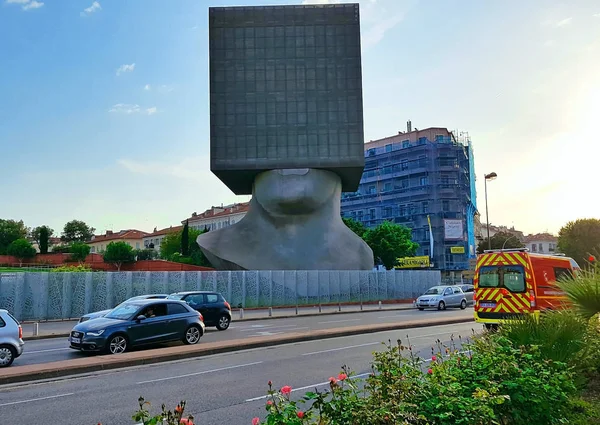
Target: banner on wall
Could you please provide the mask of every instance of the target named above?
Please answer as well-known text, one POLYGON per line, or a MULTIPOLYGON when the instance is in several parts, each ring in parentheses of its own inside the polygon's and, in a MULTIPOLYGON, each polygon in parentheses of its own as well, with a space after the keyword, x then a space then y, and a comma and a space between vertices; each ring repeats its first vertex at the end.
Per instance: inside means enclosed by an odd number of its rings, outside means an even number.
POLYGON ((444 234, 445 240, 464 240, 464 228, 462 220, 452 219, 444 219, 444 234))
POLYGON ((415 268, 425 268, 430 267, 430 260, 429 256, 419 256, 415 257, 397 258, 398 264, 394 267, 398 269, 415 268))

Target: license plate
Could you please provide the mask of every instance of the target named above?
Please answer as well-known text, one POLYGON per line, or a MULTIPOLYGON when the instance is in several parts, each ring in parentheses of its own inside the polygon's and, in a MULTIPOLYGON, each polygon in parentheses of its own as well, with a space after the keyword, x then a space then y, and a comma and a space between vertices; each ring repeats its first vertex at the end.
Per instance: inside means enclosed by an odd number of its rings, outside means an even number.
POLYGON ((496 305, 496 303, 486 302, 480 302, 479 305, 482 308, 494 308, 496 305))
POLYGON ((79 344, 81 343, 81 339, 79 338, 71 337, 71 343, 79 344))

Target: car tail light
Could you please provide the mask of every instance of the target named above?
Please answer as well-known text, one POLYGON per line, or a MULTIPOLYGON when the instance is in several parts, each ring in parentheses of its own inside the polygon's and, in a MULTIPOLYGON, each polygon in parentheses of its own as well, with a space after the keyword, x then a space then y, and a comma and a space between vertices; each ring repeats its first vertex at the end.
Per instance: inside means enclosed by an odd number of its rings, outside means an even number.
POLYGON ((202 321, 204 321, 203 316, 200 312, 198 313, 200 321, 204 322, 202 321))
POLYGON ((18 328, 19 332, 19 339, 22 339, 23 335, 22 325, 21 327, 19 324, 18 328))
POLYGON ((226 300, 225 303, 224 303, 227 309, 230 310, 231 310, 231 306, 230 305, 226 300))
POLYGON ((477 299, 477 292, 474 292, 473 295, 473 300, 476 301, 477 299))
POLYGON ((502 295, 505 296, 509 294, 509 291, 507 289, 503 288, 501 290, 502 295))
POLYGON ((529 298, 530 303, 531 307, 536 307, 536 302, 535 295, 534 291, 530 291, 529 298))

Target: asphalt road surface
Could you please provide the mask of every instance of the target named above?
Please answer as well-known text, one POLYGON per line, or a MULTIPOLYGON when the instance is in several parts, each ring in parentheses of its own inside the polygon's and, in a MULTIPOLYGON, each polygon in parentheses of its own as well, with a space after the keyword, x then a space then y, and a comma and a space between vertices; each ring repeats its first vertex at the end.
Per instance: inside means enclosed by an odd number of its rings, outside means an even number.
MULTIPOLYGON (((408 310, 392 311, 377 311, 365 313, 354 313, 319 316, 301 317, 257 321, 237 322, 233 321, 229 329, 225 331, 218 331, 214 328, 208 328, 204 336, 199 343, 225 341, 260 336, 282 335, 297 332, 382 323, 390 323, 429 318, 473 318, 473 312, 472 307, 465 310, 451 309, 444 311, 433 310, 429 311, 408 310)), ((81 353, 70 348, 67 338, 56 338, 26 341, 24 354, 15 360, 13 366, 44 363, 65 360, 91 355, 86 353, 81 353)), ((165 347, 165 345, 160 345, 156 347, 165 347)), ((142 348, 145 350, 153 348, 142 348)))
POLYGON ((151 411, 157 414, 163 402, 172 408, 181 400, 187 400, 187 411, 195 416, 195 422, 202 425, 248 424, 255 415, 264 418, 267 386, 267 381, 272 380, 276 388, 291 384, 295 398, 314 388, 326 389, 329 377, 338 374, 342 365, 346 364, 359 375, 368 374, 373 351, 382 349, 381 341, 401 339, 405 342, 407 334, 418 355, 428 360, 435 340, 449 341, 450 335, 466 337, 472 335, 472 329, 481 329, 474 323, 466 323, 378 333, 276 346, 268 348, 249 350, 181 361, 129 368, 66 378, 62 380, 26 383, 0 387, 0 423, 5 424, 32 423, 54 423, 64 425, 83 425, 88 424, 119 425, 134 424, 130 417, 136 409, 138 396, 143 396, 152 403, 151 411))

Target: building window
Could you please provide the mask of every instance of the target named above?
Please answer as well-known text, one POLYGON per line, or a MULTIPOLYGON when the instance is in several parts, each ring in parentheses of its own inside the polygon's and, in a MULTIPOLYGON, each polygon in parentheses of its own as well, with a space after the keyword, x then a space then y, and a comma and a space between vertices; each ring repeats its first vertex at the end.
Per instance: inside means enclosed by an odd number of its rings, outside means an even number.
POLYGON ((392 166, 385 166, 384 168, 383 166, 382 173, 384 174, 388 174, 392 173, 392 166))
POLYGON ((549 250, 550 252, 554 252, 556 249, 556 247, 554 243, 549 243, 549 250))
POLYGON ((408 161, 407 159, 403 159, 401 162, 401 170, 404 171, 408 170, 409 166, 408 165, 408 161))
POLYGON ((392 207, 384 207, 383 212, 383 217, 387 218, 392 216, 392 207))
POLYGON ((369 216, 370 220, 375 220, 376 218, 376 210, 373 208, 372 207, 369 211, 369 216))
POLYGON ((390 182, 386 182, 384 185, 384 191, 391 191, 393 188, 392 183, 390 182))
POLYGON ((358 212, 358 221, 362 221, 363 219, 363 212, 364 211, 360 210, 358 212))
POLYGON ((410 140, 406 140, 402 141, 402 148, 406 148, 410 147, 410 140))
POLYGON ((423 186, 427 185, 428 183, 428 178, 425 176, 420 178, 420 185, 423 186))
POLYGON ((427 141, 426 137, 420 137, 418 140, 418 145, 425 145, 426 143, 426 139, 427 141))
POLYGON ((90 250, 91 253, 95 253, 95 246, 92 246, 90 250))
POLYGON ((422 204, 422 212, 426 214, 427 213, 429 212, 429 203, 428 201, 424 201, 422 204))
POLYGON ((399 216, 403 217, 407 215, 407 209, 405 205, 400 205, 399 208, 399 216))
POLYGON ((409 179, 407 178, 403 178, 401 181, 401 187, 404 188, 408 188, 409 186, 409 179))
POLYGON ((388 144, 386 145, 385 146, 385 152, 392 152, 392 144, 388 144))
POLYGON ((377 151, 373 148, 369 149, 368 148, 367 154, 368 152, 368 156, 375 156, 376 152, 377 151))
POLYGON ((429 256, 430 252, 429 253, 429 248, 425 248, 423 251, 423 255, 425 256, 429 256))
POLYGON ((537 252, 537 246, 536 244, 532 244, 531 247, 532 252, 537 252))
POLYGON ((140 249, 140 243, 138 242, 136 242, 136 249, 140 249))
POLYGON ((424 155, 420 155, 418 161, 418 166, 422 168, 426 167, 426 156, 424 155))
POLYGON ((447 200, 443 200, 442 203, 442 211, 446 212, 450 210, 450 202, 447 200))
POLYGON ((374 186, 369 186, 368 193, 369 194, 375 194, 376 192, 376 187, 374 186))
POLYGON ((538 245, 539 252, 544 252, 543 245, 544 244, 540 243, 538 245))

